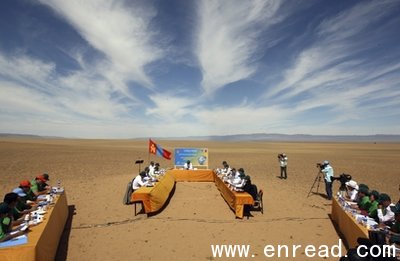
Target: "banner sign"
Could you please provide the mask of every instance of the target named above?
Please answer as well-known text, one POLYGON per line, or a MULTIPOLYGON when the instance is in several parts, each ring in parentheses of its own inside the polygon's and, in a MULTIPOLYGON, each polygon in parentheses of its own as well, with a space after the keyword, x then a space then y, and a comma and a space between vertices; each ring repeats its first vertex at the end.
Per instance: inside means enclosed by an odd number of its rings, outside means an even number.
POLYGON ((208 167, 208 149, 206 148, 176 148, 175 151, 175 166, 182 166, 188 161, 186 160, 190 160, 194 168, 195 167, 208 167))

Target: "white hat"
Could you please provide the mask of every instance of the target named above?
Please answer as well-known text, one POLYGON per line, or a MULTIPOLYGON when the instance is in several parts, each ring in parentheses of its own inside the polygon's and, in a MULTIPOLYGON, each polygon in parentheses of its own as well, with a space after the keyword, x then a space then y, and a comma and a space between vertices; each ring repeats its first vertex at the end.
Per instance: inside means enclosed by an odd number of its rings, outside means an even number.
POLYGON ((345 185, 353 188, 357 190, 359 189, 359 188, 356 181, 352 180, 351 180, 347 182, 346 181, 345 185))
POLYGON ((24 191, 20 188, 16 188, 13 190, 13 194, 14 193, 18 194, 19 197, 25 197, 26 196, 26 192, 25 194, 24 191))
POLYGON ((328 159, 327 161, 326 159, 324 162, 324 165, 328 165, 329 163, 328 159))

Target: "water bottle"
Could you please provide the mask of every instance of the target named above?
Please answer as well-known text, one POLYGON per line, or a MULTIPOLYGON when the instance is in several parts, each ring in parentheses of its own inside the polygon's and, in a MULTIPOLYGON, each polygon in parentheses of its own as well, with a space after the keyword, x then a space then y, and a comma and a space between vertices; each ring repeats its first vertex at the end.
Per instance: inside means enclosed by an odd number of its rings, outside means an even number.
POLYGON ((30 218, 30 214, 29 213, 25 215, 24 220, 25 225, 29 225, 30 218))

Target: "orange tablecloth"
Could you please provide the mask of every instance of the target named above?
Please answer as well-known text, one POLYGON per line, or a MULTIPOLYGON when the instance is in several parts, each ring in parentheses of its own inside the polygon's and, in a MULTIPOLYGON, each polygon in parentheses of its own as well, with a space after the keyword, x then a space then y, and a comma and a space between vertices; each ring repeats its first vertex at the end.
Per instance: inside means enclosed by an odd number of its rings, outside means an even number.
POLYGON ((38 225, 30 228, 31 231, 27 233, 28 239, 28 243, 22 245, 0 249, 0 260, 5 261, 36 261, 34 260, 43 261, 53 261, 55 257, 58 246, 59 240, 61 236, 68 217, 68 209, 66 195, 65 193, 57 198, 53 207, 47 211, 49 212, 44 215, 44 221, 38 225))
POLYGON ((351 214, 344 211, 340 205, 336 198, 333 198, 332 203, 332 209, 331 216, 332 220, 336 223, 345 240, 346 240, 349 247, 352 248, 356 247, 358 245, 357 240, 358 237, 368 238, 368 229, 362 225, 357 223, 351 214))
POLYGON ((191 170, 171 169, 173 170, 168 170, 167 173, 171 173, 174 177, 177 182, 183 181, 204 182, 214 182, 214 175, 213 170, 208 169, 200 170, 191 170))
POLYGON ((144 208, 145 213, 155 212, 162 208, 174 186, 175 182, 175 178, 172 174, 167 172, 160 180, 160 181, 156 183, 154 187, 142 187, 132 193, 131 198, 131 202, 136 202, 140 201, 143 202, 144 208))
POLYGON ((174 187, 175 181, 192 181, 215 182, 216 186, 220 190, 221 194, 228 204, 235 212, 236 217, 243 218, 244 205, 253 205, 254 201, 251 195, 245 192, 235 192, 229 189, 225 183, 211 170, 169 170, 161 180, 156 183, 154 187, 143 187, 135 191, 131 196, 131 202, 143 202, 145 213, 155 212, 162 208, 168 198, 170 193, 174 187))
POLYGON ((228 188, 228 186, 215 174, 214 173, 215 184, 221 193, 221 194, 225 200, 228 204, 235 212, 236 217, 241 218, 243 218, 243 215, 244 205, 253 205, 254 201, 251 195, 246 192, 235 192, 228 188))

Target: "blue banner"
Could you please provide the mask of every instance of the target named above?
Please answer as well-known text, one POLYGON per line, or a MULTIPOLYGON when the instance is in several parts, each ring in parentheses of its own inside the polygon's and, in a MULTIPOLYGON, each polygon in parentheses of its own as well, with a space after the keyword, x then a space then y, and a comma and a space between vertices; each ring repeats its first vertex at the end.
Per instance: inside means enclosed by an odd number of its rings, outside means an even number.
POLYGON ((196 167, 208 167, 208 149, 206 148, 176 148, 175 151, 175 166, 182 166, 188 161, 186 160, 190 160, 193 166, 196 167))

